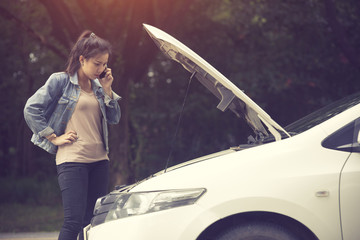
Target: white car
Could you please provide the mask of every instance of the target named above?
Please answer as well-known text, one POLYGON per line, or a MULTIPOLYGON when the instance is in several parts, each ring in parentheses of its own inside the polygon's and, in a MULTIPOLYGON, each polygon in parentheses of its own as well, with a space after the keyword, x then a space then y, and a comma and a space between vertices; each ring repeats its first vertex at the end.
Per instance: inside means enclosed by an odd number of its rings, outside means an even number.
POLYGON ((174 38, 160 30, 148 25, 143 26, 159 47, 167 56, 181 64, 206 87, 221 100, 217 108, 223 111, 230 109, 238 116, 244 118, 254 130, 255 136, 250 143, 242 145, 183 163, 164 170, 144 180, 114 191, 98 200, 94 210, 95 215, 90 225, 84 230, 87 240, 117 240, 121 239, 134 240, 146 239, 167 240, 201 240, 260 239, 293 240, 297 239, 346 240, 360 239, 360 94, 355 94, 328 106, 284 128, 278 125, 257 105, 232 83, 201 58, 174 38))

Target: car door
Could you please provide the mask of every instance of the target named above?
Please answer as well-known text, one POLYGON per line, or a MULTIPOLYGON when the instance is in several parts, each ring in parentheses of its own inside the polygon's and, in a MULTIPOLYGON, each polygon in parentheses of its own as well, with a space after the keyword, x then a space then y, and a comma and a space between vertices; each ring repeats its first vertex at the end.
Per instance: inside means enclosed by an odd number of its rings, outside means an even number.
MULTIPOLYGON (((342 170, 340 181, 340 209, 341 219, 343 238, 344 240, 359 239, 360 233, 360 209, 359 205, 360 201, 360 149, 359 145, 360 141, 360 118, 352 122, 350 129, 352 129, 353 134, 353 138, 351 150, 351 153, 346 162, 342 170)), ((351 130, 346 133, 350 134, 351 130)))

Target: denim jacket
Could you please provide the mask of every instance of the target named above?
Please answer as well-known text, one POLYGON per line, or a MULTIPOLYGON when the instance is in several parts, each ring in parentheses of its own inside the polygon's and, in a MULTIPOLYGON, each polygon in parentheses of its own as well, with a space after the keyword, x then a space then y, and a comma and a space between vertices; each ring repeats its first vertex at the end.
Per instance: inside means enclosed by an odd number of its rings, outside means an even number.
MULTIPOLYGON (((78 81, 77 73, 71 76, 64 72, 52 74, 43 86, 36 91, 34 95, 29 98, 24 109, 24 116, 27 123, 33 133, 31 140, 34 144, 42 148, 52 154, 56 154, 58 148, 44 137, 54 133, 58 136, 64 134, 67 124, 71 117, 80 96, 80 88, 78 81)), ((113 92, 113 99, 110 98, 104 91, 98 79, 94 80, 92 80, 92 89, 99 103, 102 116, 102 121, 103 141, 106 151, 109 152, 108 137, 108 129, 107 124, 117 124, 120 119, 120 107, 117 101, 122 98, 113 92)))

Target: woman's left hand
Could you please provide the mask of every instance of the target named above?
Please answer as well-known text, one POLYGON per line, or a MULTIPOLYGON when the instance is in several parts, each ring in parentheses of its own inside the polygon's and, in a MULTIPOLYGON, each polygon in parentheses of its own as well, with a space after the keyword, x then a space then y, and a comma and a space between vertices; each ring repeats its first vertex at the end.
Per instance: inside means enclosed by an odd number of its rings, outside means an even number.
POLYGON ((107 68, 106 71, 105 77, 100 79, 99 80, 105 92, 108 96, 112 98, 112 90, 111 86, 114 79, 112 75, 112 72, 110 68, 107 68))

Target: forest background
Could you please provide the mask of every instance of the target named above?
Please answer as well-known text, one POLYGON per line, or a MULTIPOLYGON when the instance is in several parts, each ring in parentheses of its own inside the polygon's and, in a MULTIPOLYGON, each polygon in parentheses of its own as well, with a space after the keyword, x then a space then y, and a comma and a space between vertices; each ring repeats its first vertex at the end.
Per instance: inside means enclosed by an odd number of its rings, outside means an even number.
POLYGON ((196 81, 192 83, 177 138, 173 141, 177 122, 190 75, 180 65, 165 58, 142 28, 142 24, 146 23, 162 29, 182 42, 208 61, 263 108, 276 121, 283 126, 335 100, 359 91, 360 49, 360 0, 212 0, 41 0, 0 0, 0 54, 1 58, 0 81, 0 231, 54 230, 61 222, 60 192, 57 183, 54 157, 30 143, 31 133, 23 118, 23 108, 26 101, 48 78, 54 72, 63 71, 70 48, 83 30, 89 29, 112 43, 114 52, 109 64, 115 78, 113 90, 123 97, 120 102, 122 117, 120 124, 110 127, 111 189, 116 185, 133 183, 164 168, 173 144, 170 165, 245 143, 251 132, 245 121, 228 112, 223 113, 216 109, 217 99, 196 81), (30 218, 32 226, 28 224, 30 218))

